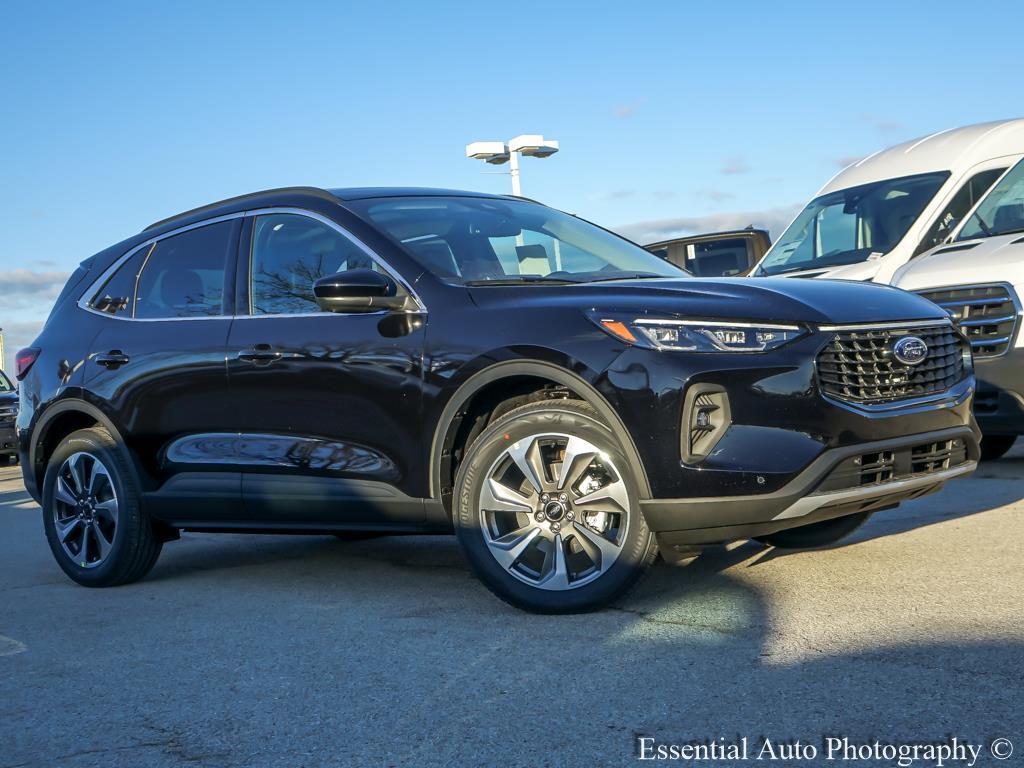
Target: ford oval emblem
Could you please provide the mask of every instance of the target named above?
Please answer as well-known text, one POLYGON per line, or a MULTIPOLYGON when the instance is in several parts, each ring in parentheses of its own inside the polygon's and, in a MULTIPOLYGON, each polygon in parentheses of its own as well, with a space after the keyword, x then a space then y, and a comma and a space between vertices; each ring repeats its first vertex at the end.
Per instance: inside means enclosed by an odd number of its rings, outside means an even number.
POLYGON ((928 357, 928 346, 921 338, 914 336, 907 336, 899 339, 893 346, 893 353, 895 358, 903 364, 913 366, 921 363, 928 357))

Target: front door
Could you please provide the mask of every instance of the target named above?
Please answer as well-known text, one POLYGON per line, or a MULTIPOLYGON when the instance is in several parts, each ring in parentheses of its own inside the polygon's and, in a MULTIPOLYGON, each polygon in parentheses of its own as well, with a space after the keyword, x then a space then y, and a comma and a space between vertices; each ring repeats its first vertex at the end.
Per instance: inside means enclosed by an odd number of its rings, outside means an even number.
POLYGON ((239 267, 239 311, 228 338, 228 366, 246 515, 253 523, 305 526, 387 523, 415 525, 425 519, 420 494, 410 483, 410 470, 422 459, 424 442, 420 430, 423 331, 423 314, 321 312, 313 297, 312 285, 318 278, 349 269, 368 268, 385 269, 370 253, 332 223, 318 216, 287 212, 251 216, 242 236, 251 244, 239 267))

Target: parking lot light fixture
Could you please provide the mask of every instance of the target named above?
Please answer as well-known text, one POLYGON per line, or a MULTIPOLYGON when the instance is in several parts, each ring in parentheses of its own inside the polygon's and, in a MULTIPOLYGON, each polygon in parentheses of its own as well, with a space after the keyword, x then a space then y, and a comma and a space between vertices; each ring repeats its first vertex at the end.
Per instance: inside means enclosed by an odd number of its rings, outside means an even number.
POLYGON ((513 196, 521 196, 519 161, 519 155, 541 158, 549 157, 559 151, 559 142, 555 140, 547 140, 540 134, 523 134, 506 142, 494 141, 480 141, 471 143, 466 146, 466 154, 467 158, 483 160, 488 163, 498 165, 509 162, 513 196))

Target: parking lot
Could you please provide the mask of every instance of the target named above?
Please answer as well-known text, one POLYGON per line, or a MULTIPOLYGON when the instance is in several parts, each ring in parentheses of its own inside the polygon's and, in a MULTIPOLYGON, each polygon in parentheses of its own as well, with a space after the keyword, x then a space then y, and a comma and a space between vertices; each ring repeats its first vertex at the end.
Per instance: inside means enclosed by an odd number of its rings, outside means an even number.
POLYGON ((954 737, 981 742, 1024 737, 1024 612, 1021 544, 1024 539, 1024 451, 1019 446, 1007 459, 983 466, 976 476, 894 511, 881 513, 847 542, 828 550, 788 554, 747 543, 709 550, 688 566, 657 565, 641 588, 611 610, 582 616, 542 617, 521 613, 496 600, 470 575, 452 538, 392 537, 349 543, 329 537, 225 536, 189 534, 169 545, 149 579, 109 591, 77 588, 60 573, 45 544, 38 507, 25 496, 16 467, 0 471, 0 768, 19 766, 626 765, 635 762, 638 734, 673 743, 746 737, 819 743, 824 735, 921 743, 954 737))

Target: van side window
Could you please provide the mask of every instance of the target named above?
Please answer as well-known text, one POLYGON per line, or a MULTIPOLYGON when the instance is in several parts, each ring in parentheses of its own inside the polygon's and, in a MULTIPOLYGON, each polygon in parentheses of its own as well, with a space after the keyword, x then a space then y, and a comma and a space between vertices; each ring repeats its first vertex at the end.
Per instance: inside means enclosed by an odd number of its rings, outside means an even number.
POLYGON ((1007 168, 996 168, 979 172, 970 178, 953 196, 947 205, 940 213, 914 252, 915 257, 941 243, 1004 172, 1007 168))
POLYGON ((153 245, 149 245, 138 250, 121 265, 91 299, 88 305, 94 310, 116 316, 131 317, 133 309, 135 290, 140 269, 153 245))
POLYGON ((369 255, 335 229, 317 220, 298 214, 272 214, 257 217, 253 226, 250 281, 251 311, 253 315, 315 313, 321 311, 313 296, 313 283, 320 278, 352 269, 380 269, 369 255))
POLYGON ((141 319, 203 317, 222 315, 226 262, 231 255, 233 240, 233 222, 225 221, 189 230, 157 241, 144 265, 138 283, 134 317, 141 319))

